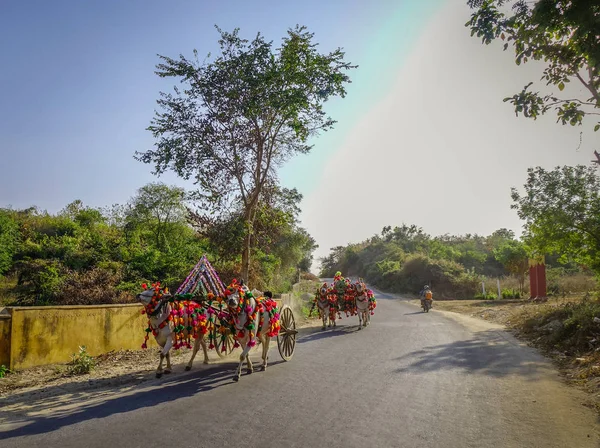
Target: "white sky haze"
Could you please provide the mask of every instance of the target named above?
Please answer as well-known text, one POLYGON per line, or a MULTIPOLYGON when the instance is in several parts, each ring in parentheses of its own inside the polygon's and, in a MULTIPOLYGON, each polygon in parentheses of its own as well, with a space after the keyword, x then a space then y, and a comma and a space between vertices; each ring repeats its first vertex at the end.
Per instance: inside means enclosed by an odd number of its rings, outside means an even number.
POLYGON ((379 232, 386 225, 416 224, 432 235, 476 233, 487 235, 503 226, 520 233, 521 224, 515 211, 511 209, 510 187, 520 187, 525 183, 527 167, 539 165, 548 168, 560 165, 588 164, 592 157, 594 134, 586 131, 579 151, 579 134, 585 128, 573 128, 559 125, 552 114, 536 121, 515 116, 511 105, 501 100, 521 90, 526 83, 540 79, 542 69, 536 64, 515 65, 511 51, 503 52, 499 45, 483 46, 464 26, 470 15, 464 1, 449 1, 429 23, 398 73, 386 97, 364 113, 344 140, 340 150, 328 162, 313 191, 304 199, 302 221, 320 246, 316 257, 326 255, 331 247, 361 241, 379 232))

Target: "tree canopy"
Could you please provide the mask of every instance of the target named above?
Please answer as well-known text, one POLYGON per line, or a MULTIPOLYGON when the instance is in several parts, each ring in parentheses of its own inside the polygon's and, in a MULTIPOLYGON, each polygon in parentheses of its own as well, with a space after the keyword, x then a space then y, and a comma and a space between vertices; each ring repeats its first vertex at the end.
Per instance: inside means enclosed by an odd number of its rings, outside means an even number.
MULTIPOLYGON (((226 225, 208 234, 199 234, 190 223, 190 217, 185 202, 186 192, 179 188, 153 182, 141 188, 128 203, 105 209, 86 207, 81 200, 73 201, 57 214, 52 214, 33 208, 22 210, 0 209, 0 305, 17 304, 88 304, 125 302, 133 300, 133 293, 138 293, 141 283, 157 281, 171 288, 178 287, 202 255, 207 254, 224 280, 229 281, 239 269, 239 252, 222 250, 226 225)), ((287 197, 293 203, 286 205, 283 199, 274 202, 272 209, 261 211, 258 246, 254 251, 256 262, 252 265, 256 287, 266 287, 275 292, 286 292, 297 275, 297 268, 311 259, 315 246, 314 241, 306 231, 298 226, 295 217, 298 196, 291 192, 287 197)), ((238 248, 243 235, 239 234, 231 245, 238 248)))
POLYGON ((242 276, 247 278, 250 268, 250 255, 258 206, 264 189, 277 184, 276 169, 292 156, 311 150, 310 138, 331 128, 335 122, 323 110, 324 103, 333 96, 345 97, 345 85, 351 81, 346 72, 355 67, 344 61, 344 52, 339 48, 329 53, 319 53, 313 35, 303 26, 290 29, 277 50, 259 34, 252 40, 241 39, 238 29, 228 33, 219 29, 220 56, 199 62, 197 50, 191 60, 182 55, 177 58, 161 56, 156 73, 159 77, 178 78, 184 87, 175 87, 174 93, 161 93, 158 103, 159 109, 149 128, 157 141, 154 149, 136 154, 138 160, 155 165, 155 173, 161 173, 169 169, 185 179, 193 179, 198 188, 195 196, 202 210, 226 215, 234 204, 241 204, 244 236, 242 247, 242 276))
MULTIPOLYGON (((471 34, 480 38, 485 45, 499 38, 505 42, 504 49, 513 48, 517 65, 533 60, 544 62, 546 66, 540 80, 555 90, 543 93, 533 88, 533 82, 528 83, 523 90, 504 100, 513 104, 516 114, 535 119, 553 109, 557 116, 557 121, 565 125, 581 125, 586 117, 600 115, 600 3, 587 0, 539 0, 534 2, 522 0, 468 0, 468 4, 474 11, 466 26, 471 27, 471 34), (577 97, 565 94, 565 87, 572 81, 583 87, 587 94, 577 97)), ((600 120, 595 127, 596 131, 600 129, 600 120)))
POLYGON ((512 189, 513 208, 517 210, 519 217, 525 221, 526 239, 529 245, 540 253, 560 253, 562 261, 572 261, 589 268, 600 276, 600 178, 594 168, 582 166, 564 166, 549 171, 539 167, 529 169, 527 182, 524 186, 525 191, 522 196, 516 189, 512 189))

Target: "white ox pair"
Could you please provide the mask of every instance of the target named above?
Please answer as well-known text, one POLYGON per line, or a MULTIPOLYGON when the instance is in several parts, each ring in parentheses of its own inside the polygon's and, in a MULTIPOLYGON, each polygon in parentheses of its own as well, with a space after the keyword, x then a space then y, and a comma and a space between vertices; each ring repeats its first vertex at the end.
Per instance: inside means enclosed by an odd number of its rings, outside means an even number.
MULTIPOLYGON (((156 342, 161 348, 159 365, 156 371, 156 377, 160 378, 165 373, 171 373, 170 351, 174 344, 175 335, 172 326, 168 324, 160 328, 161 324, 167 320, 172 311, 171 305, 168 301, 170 295, 165 294, 156 308, 160 311, 155 315, 149 316, 149 321, 156 342), (163 363, 166 357, 167 366, 163 372, 163 363)), ((248 344, 250 340, 250 332, 247 328, 249 320, 257 305, 256 299, 250 298, 250 313, 245 310, 234 316, 235 336, 240 344, 243 348, 239 364, 233 377, 233 381, 239 381, 243 362, 247 361, 247 374, 253 373, 253 366, 248 354, 252 346, 248 344), (243 337, 237 338, 239 333, 243 333, 243 337)), ((268 352, 271 338, 268 333, 270 323, 268 310, 261 314, 257 313, 253 328, 257 329, 262 316, 263 324, 257 341, 262 344, 262 371, 267 370, 268 352)), ((204 356, 203 364, 208 364, 208 349, 204 336, 199 336, 194 343, 192 355, 185 369, 187 371, 191 370, 194 359, 201 345, 204 356)), ((146 307, 151 301, 154 294, 154 290, 147 290, 137 295, 137 299, 146 307)), ((238 307, 239 298, 232 294, 228 301, 228 306, 231 312, 238 307)), ((262 296, 262 292, 253 289, 252 293, 257 297, 262 296)), ((183 334, 187 337, 188 333, 186 328, 183 334)), ((183 324, 187 328, 188 324, 187 319, 183 324)))

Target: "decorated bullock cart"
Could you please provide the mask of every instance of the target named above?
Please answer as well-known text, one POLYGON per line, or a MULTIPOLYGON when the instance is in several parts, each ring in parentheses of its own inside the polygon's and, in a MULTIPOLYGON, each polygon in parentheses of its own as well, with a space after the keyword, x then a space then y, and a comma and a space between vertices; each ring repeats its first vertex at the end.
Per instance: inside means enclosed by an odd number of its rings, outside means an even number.
POLYGON ((186 370, 190 370, 194 359, 200 347, 203 349, 204 363, 208 363, 208 350, 215 349, 219 357, 226 357, 236 348, 241 347, 240 363, 233 380, 239 380, 242 364, 246 360, 248 373, 253 373, 253 367, 249 357, 249 350, 258 343, 262 344, 263 371, 267 368, 267 355, 271 338, 276 337, 279 352, 283 360, 288 361, 292 358, 295 350, 297 333, 294 314, 289 306, 280 307, 269 292, 251 291, 242 283, 235 280, 227 288, 204 255, 173 295, 157 283, 149 286, 143 285, 144 291, 137 296, 144 306, 143 313, 147 314, 149 319, 144 342, 141 348, 145 348, 151 332, 162 349, 160 355, 160 362, 157 372, 157 378, 163 375, 162 363, 165 358, 167 363, 164 373, 169 373, 171 369, 169 352, 171 348, 178 349, 184 347, 194 349, 186 370))
POLYGON ((329 321, 329 327, 335 327, 337 319, 342 319, 342 313, 345 313, 346 317, 358 315, 359 319, 359 329, 368 325, 376 307, 376 301, 372 290, 367 288, 362 278, 353 283, 350 278, 344 278, 340 272, 337 272, 331 285, 323 284, 317 291, 314 298, 311 313, 316 307, 323 322, 322 328, 325 329, 329 321))

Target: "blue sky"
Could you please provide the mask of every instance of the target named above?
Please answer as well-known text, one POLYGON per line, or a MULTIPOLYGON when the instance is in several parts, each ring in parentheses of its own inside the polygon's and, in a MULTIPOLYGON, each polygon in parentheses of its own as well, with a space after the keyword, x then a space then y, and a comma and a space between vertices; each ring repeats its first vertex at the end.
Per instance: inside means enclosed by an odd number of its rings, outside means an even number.
MULTIPOLYGON (((521 223, 511 206, 510 189, 525 183, 527 167, 588 164, 597 139, 589 127, 573 128, 557 125, 551 115, 534 121, 516 117, 510 105, 501 100, 521 90, 524 85, 541 77, 543 65, 534 61, 517 68, 510 52, 501 52, 501 43, 484 46, 463 26, 471 14, 464 0, 348 0, 287 2, 271 0, 210 2, 141 0, 52 1, 0 0, 0 85, 2 96, 0 103, 0 206, 26 207, 35 205, 54 213, 76 198, 95 208, 125 202, 143 185, 155 180, 150 167, 133 160, 134 153, 152 148, 153 138, 147 130, 159 91, 171 90, 174 81, 159 79, 154 73, 157 53, 170 56, 191 55, 194 48, 202 55, 216 50, 218 35, 213 25, 229 30, 239 27, 243 36, 251 38, 259 31, 277 43, 296 24, 307 25, 325 52, 341 46, 351 62, 360 66, 353 74, 347 97, 327 103, 327 110, 338 123, 334 129, 315 139, 312 154, 293 159, 279 173, 282 183, 303 193, 301 221, 320 246, 316 256, 324 256, 332 246, 365 240, 387 225, 416 224, 431 234, 487 234, 504 227, 520 232, 521 223)), ((160 179, 168 183, 187 186, 170 173, 160 179)), ((586 96, 582 90, 566 93, 586 96)))
MULTIPOLYGON (((74 198, 94 207, 126 202, 139 186, 156 179, 150 174, 151 167, 133 160, 134 151, 149 149, 154 141, 146 129, 151 119, 159 91, 171 89, 172 80, 161 80, 153 74, 157 53, 167 55, 190 54, 195 47, 202 55, 216 49, 217 34, 214 23, 227 30, 240 26, 243 36, 252 37, 259 31, 276 42, 295 24, 304 24, 313 32, 324 51, 340 46, 346 50, 348 60, 360 66, 352 75, 353 80, 347 99, 330 102, 328 110, 339 122, 335 130, 316 139, 313 154, 293 160, 279 173, 284 185, 298 187, 305 195, 311 192, 325 160, 335 156, 343 136, 367 109, 382 96, 424 25, 442 1, 350 0, 286 2, 276 1, 224 1, 218 2, 137 0, 67 1, 63 0, 43 1, 4 0, 0 8, 0 51, 3 63, 0 78, 3 99, 0 105, 0 150, 5 168, 0 179, 0 206, 26 207, 34 204, 55 213, 74 198)), ((170 183, 185 184, 168 173, 160 179, 170 183)))

